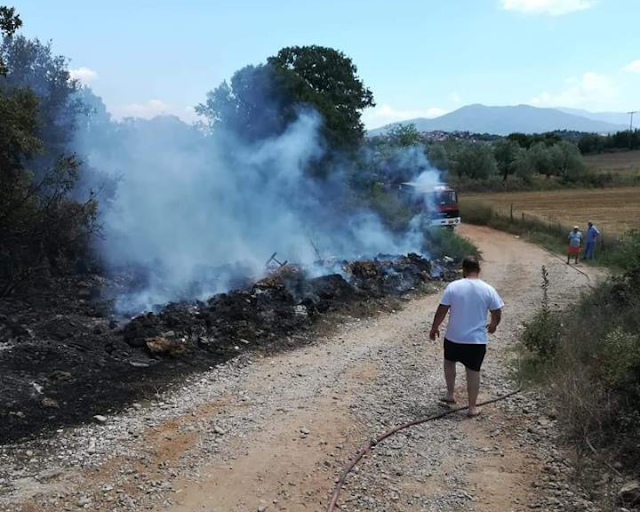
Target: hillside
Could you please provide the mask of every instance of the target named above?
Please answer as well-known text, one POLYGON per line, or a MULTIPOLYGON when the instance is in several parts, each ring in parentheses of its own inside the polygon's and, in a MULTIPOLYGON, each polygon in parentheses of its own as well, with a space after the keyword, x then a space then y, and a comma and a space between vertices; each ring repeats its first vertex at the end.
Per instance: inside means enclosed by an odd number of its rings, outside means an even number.
POLYGON ((598 121, 615 124, 628 128, 629 120, 629 114, 625 112, 592 112, 582 109, 558 107, 557 110, 574 115, 598 121))
POLYGON ((607 133, 625 129, 625 126, 597 120, 551 108, 540 108, 527 105, 509 106, 488 106, 475 104, 466 106, 439 117, 430 119, 419 118, 391 124, 369 131, 369 135, 378 135, 383 134, 394 126, 399 125, 414 124, 418 130, 423 132, 439 130, 446 131, 464 131, 505 135, 515 132, 530 133, 536 133, 557 130, 569 130, 585 132, 607 133))

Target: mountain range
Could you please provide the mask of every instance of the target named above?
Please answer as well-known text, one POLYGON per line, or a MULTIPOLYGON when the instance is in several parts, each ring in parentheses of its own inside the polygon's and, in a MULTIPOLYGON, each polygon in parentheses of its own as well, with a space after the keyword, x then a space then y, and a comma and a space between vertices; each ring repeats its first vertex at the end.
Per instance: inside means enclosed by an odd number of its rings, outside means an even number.
POLYGON ((628 129, 625 118, 628 119, 627 114, 611 112, 594 113, 579 109, 559 108, 541 108, 528 105, 506 106, 487 106, 479 104, 472 104, 435 118, 418 118, 390 124, 368 131, 371 136, 383 134, 395 126, 413 124, 420 132, 439 131, 463 131, 501 135, 507 135, 514 132, 529 133, 537 133, 558 130, 567 130, 584 132, 607 133, 628 129))

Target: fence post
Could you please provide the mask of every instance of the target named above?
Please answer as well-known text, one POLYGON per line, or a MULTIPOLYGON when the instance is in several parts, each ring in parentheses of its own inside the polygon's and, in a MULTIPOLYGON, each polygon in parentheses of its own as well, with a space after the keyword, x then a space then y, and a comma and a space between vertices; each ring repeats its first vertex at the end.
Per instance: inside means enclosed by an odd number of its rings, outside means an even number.
POLYGON ((513 203, 511 203, 510 208, 510 221, 512 224, 514 220, 513 209, 513 203))

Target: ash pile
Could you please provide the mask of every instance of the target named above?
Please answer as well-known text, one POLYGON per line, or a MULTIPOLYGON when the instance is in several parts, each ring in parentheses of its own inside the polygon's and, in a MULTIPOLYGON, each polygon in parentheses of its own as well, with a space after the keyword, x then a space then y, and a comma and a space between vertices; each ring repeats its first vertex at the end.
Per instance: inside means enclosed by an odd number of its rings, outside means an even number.
POLYGON ((319 277, 310 277, 308 270, 296 265, 276 264, 266 277, 247 288, 216 295, 205 302, 171 303, 158 313, 150 313, 136 317, 123 328, 124 339, 128 345, 147 349, 151 355, 179 355, 202 348, 222 356, 242 350, 243 346, 264 345, 277 338, 308 326, 321 314, 342 308, 349 303, 388 296, 399 296, 416 289, 430 281, 444 277, 449 273, 416 253, 400 257, 383 255, 371 261, 325 261, 318 264, 326 273, 319 277))

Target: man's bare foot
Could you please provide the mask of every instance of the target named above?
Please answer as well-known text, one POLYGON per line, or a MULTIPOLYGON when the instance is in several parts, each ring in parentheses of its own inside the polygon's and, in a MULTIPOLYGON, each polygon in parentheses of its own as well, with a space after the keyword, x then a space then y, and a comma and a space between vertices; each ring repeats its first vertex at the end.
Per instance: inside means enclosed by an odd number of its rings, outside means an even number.
POLYGON ((476 417, 480 415, 482 411, 482 409, 478 407, 473 407, 475 408, 469 408, 467 415, 470 418, 476 417))
POLYGON ((446 404, 455 404, 456 402, 456 401, 453 397, 449 397, 445 396, 446 397, 440 398, 440 402, 446 404))

